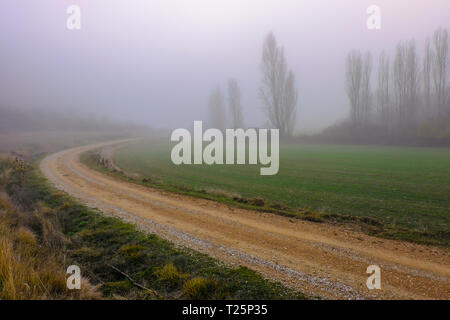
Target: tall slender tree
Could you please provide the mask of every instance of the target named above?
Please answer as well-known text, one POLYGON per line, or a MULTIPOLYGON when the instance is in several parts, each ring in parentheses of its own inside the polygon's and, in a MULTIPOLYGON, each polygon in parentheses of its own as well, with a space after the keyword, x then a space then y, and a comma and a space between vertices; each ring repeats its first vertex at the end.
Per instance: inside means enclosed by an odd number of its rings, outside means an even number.
POLYGON ((434 54, 433 65, 433 77, 434 89, 436 97, 437 102, 438 112, 441 116, 444 106, 447 102, 448 96, 448 90, 447 86, 449 74, 449 40, 448 33, 446 29, 441 28, 436 30, 433 37, 434 54))
POLYGON ((209 100, 209 124, 212 128, 216 128, 222 130, 226 130, 226 115, 225 108, 224 97, 220 88, 214 89, 211 94, 209 100))
POLYGON ((417 118, 418 104, 420 90, 420 80, 419 63, 419 59, 417 53, 415 41, 412 40, 407 43, 406 69, 407 75, 407 108, 406 121, 410 124, 414 124, 417 118))
POLYGON ((376 95, 377 99, 378 111, 380 115, 380 119, 384 127, 389 127, 390 125, 390 77, 390 63, 389 58, 383 50, 379 58, 378 73, 377 86, 376 95))
POLYGON ((270 125, 280 130, 280 136, 285 137, 292 136, 295 125, 298 96, 298 92, 295 86, 295 77, 292 71, 288 70, 285 59, 283 49, 278 46, 274 35, 271 32, 264 41, 261 67, 262 73, 262 84, 260 88, 260 94, 263 104, 263 109, 267 116, 270 125))
POLYGON ((424 56, 423 61, 422 71, 423 83, 423 91, 425 107, 427 113, 431 115, 431 103, 432 105, 431 98, 431 80, 433 60, 433 51, 432 53, 430 38, 428 37, 425 42, 424 56))
POLYGON ((393 65, 393 83, 395 102, 395 109, 397 117, 399 122, 403 122, 404 115, 405 111, 407 90, 406 87, 406 46, 402 42, 397 45, 395 57, 393 65))
POLYGON ((229 79, 228 84, 228 97, 229 109, 231 116, 231 120, 233 128, 243 128, 244 124, 243 125, 243 120, 241 100, 241 94, 239 86, 236 79, 229 79))
POLYGON ((346 61, 346 89, 347 95, 349 99, 350 105, 350 117, 353 125, 356 126, 360 123, 361 115, 360 109, 361 103, 362 79, 363 65, 361 52, 357 51, 353 51, 348 54, 346 61))
POLYGON ((363 58, 363 63, 361 83, 361 100, 360 98, 361 106, 361 123, 365 123, 369 122, 371 112, 372 96, 370 84, 371 77, 372 71, 372 57, 370 52, 367 52, 363 58))
POLYGON ((414 121, 416 116, 419 85, 418 57, 417 56, 415 42, 412 40, 405 43, 400 43, 397 45, 396 54, 393 67, 393 78, 395 101, 396 109, 400 126, 404 128, 414 121))

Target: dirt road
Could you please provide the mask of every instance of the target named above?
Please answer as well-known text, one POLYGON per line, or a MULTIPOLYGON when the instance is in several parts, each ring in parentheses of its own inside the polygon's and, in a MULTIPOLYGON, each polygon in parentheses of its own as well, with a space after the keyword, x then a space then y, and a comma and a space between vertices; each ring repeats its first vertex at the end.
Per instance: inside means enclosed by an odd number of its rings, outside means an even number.
POLYGON ((108 144, 98 144, 63 151, 49 156, 41 162, 41 170, 56 186, 90 206, 101 209, 105 214, 116 216, 134 223, 147 232, 153 232, 175 243, 201 251, 228 263, 245 265, 261 273, 268 278, 280 281, 288 286, 299 289, 307 294, 328 299, 450 299, 450 256, 448 250, 403 242, 376 238, 344 228, 325 223, 321 224, 283 217, 272 214, 239 209, 211 201, 183 196, 122 181, 88 168, 79 161, 79 154, 108 144), (366 270, 369 265, 378 265, 381 269, 381 290, 368 290, 366 284, 367 277, 366 270))

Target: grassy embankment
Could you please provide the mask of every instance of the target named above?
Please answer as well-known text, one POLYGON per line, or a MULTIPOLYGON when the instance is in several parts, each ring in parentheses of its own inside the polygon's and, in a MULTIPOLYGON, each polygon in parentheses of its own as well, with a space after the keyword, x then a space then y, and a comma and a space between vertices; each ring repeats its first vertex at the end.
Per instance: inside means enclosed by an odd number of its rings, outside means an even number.
MULTIPOLYGON (((288 145, 280 148, 280 172, 274 176, 259 176, 259 166, 240 165, 232 166, 206 165, 174 166, 170 160, 170 145, 161 143, 145 141, 118 150, 114 157, 114 162, 126 172, 136 175, 125 175, 116 172, 108 173, 146 185, 193 196, 215 200, 232 205, 316 221, 328 221, 350 223, 367 233, 383 237, 399 239, 428 244, 448 246, 450 242, 450 149, 390 147, 367 147, 311 145, 288 145)), ((109 171, 97 165, 94 158, 84 154, 82 161, 105 172, 109 171)))
POLYGON ((97 299, 101 298, 152 299, 278 299, 305 298, 302 294, 294 292, 277 283, 266 280, 256 273, 244 267, 231 268, 207 256, 185 248, 178 248, 169 242, 158 237, 140 232, 132 225, 115 218, 107 217, 78 203, 63 193, 53 189, 34 167, 27 165, 23 168, 9 159, 0 159, 0 166, 0 299, 97 299), (80 266, 83 277, 82 290, 67 290, 66 285, 66 268, 72 264, 80 266))

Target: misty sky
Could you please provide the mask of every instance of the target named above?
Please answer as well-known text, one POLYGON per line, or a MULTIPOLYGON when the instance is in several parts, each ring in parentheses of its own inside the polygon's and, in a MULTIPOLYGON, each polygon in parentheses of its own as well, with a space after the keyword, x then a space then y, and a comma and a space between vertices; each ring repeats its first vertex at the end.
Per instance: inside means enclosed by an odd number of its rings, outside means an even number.
POLYGON ((344 89, 344 71, 345 55, 352 49, 371 50, 375 59, 383 48, 391 54, 399 40, 416 39, 419 53, 423 53, 423 40, 441 25, 450 30, 450 0, 299 0, 295 1, 197 0, 192 1, 154 0, 1 0, 0 7, 0 103, 5 106, 27 108, 53 108, 62 112, 72 109, 107 115, 113 118, 149 124, 156 127, 188 127, 197 119, 206 119, 208 97, 211 90, 219 85, 225 90, 228 77, 236 77, 241 87, 246 125, 264 125, 264 116, 258 96, 262 42, 267 33, 272 31, 284 48, 288 64, 296 74, 299 93, 298 131, 309 132, 328 125, 347 116, 348 105, 344 89), (72 4, 80 5, 82 12, 82 28, 79 32, 66 30, 67 7, 72 4), (382 30, 369 31, 366 26, 366 8, 372 4, 380 5, 382 12, 382 30))

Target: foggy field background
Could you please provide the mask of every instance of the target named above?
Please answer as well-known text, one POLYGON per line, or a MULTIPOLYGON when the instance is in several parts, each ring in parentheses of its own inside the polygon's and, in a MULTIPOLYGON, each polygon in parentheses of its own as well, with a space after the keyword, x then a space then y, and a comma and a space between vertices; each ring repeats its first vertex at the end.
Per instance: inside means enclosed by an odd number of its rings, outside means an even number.
MULTIPOLYGON (((233 126, 236 104, 242 116, 237 123, 247 127, 288 126, 288 135, 319 133, 325 128, 334 126, 321 140, 337 140, 348 143, 449 144, 448 101, 442 101, 442 88, 448 92, 448 74, 435 84, 437 52, 434 36, 436 31, 450 28, 450 9, 446 0, 380 1, 382 25, 380 30, 369 30, 366 25, 368 15, 365 10, 373 3, 365 0, 337 1, 331 0, 309 1, 239 1, 235 0, 197 1, 78 1, 81 11, 81 30, 69 31, 66 27, 68 1, 43 1, 5 0, 0 6, 0 40, 4 51, 0 57, 0 109, 20 110, 33 116, 52 113, 61 114, 69 118, 75 113, 103 122, 109 120, 167 129, 191 126, 194 120, 203 120, 221 126, 213 120, 218 118, 229 126, 233 126), (290 97, 289 125, 269 118, 270 110, 261 93, 271 93, 264 88, 265 73, 263 48, 278 54, 277 63, 284 68, 285 94, 290 97), (361 87, 350 94, 347 77, 349 69, 355 70, 361 87), (356 95, 366 102, 359 104, 348 97, 356 95), (429 60, 429 69, 425 68, 427 52, 435 58, 429 60), (276 41, 270 44, 266 41, 270 32, 276 41), (384 78, 387 65, 389 83, 384 78), (407 74, 407 78, 394 79, 407 74), (407 94, 396 94, 406 90, 407 94)), ((21 125, 13 119, 6 125, 0 121, 0 132, 21 125)), ((41 130, 53 125, 62 117, 50 118, 54 124, 42 123, 41 130)))
POLYGON ((422 231, 448 230, 449 195, 450 97, 450 7, 446 0, 418 1, 378 1, 381 12, 381 30, 368 30, 367 24, 369 1, 204 1, 198 0, 191 4, 180 1, 80 1, 82 29, 69 31, 66 27, 68 1, 29 3, 6 0, 0 6, 0 29, 7 31, 0 35, 5 50, 0 57, 0 154, 39 157, 46 153, 93 142, 132 137, 152 137, 146 142, 123 149, 116 155, 117 164, 127 171, 136 172, 167 185, 185 186, 196 189, 211 189, 247 197, 261 197, 267 203, 336 214, 374 217, 388 225, 398 225, 422 231), (278 176, 261 178, 253 166, 220 167, 172 166, 170 159, 169 136, 174 128, 192 129, 193 120, 203 120, 205 128, 279 128, 282 142, 280 169, 278 176))

